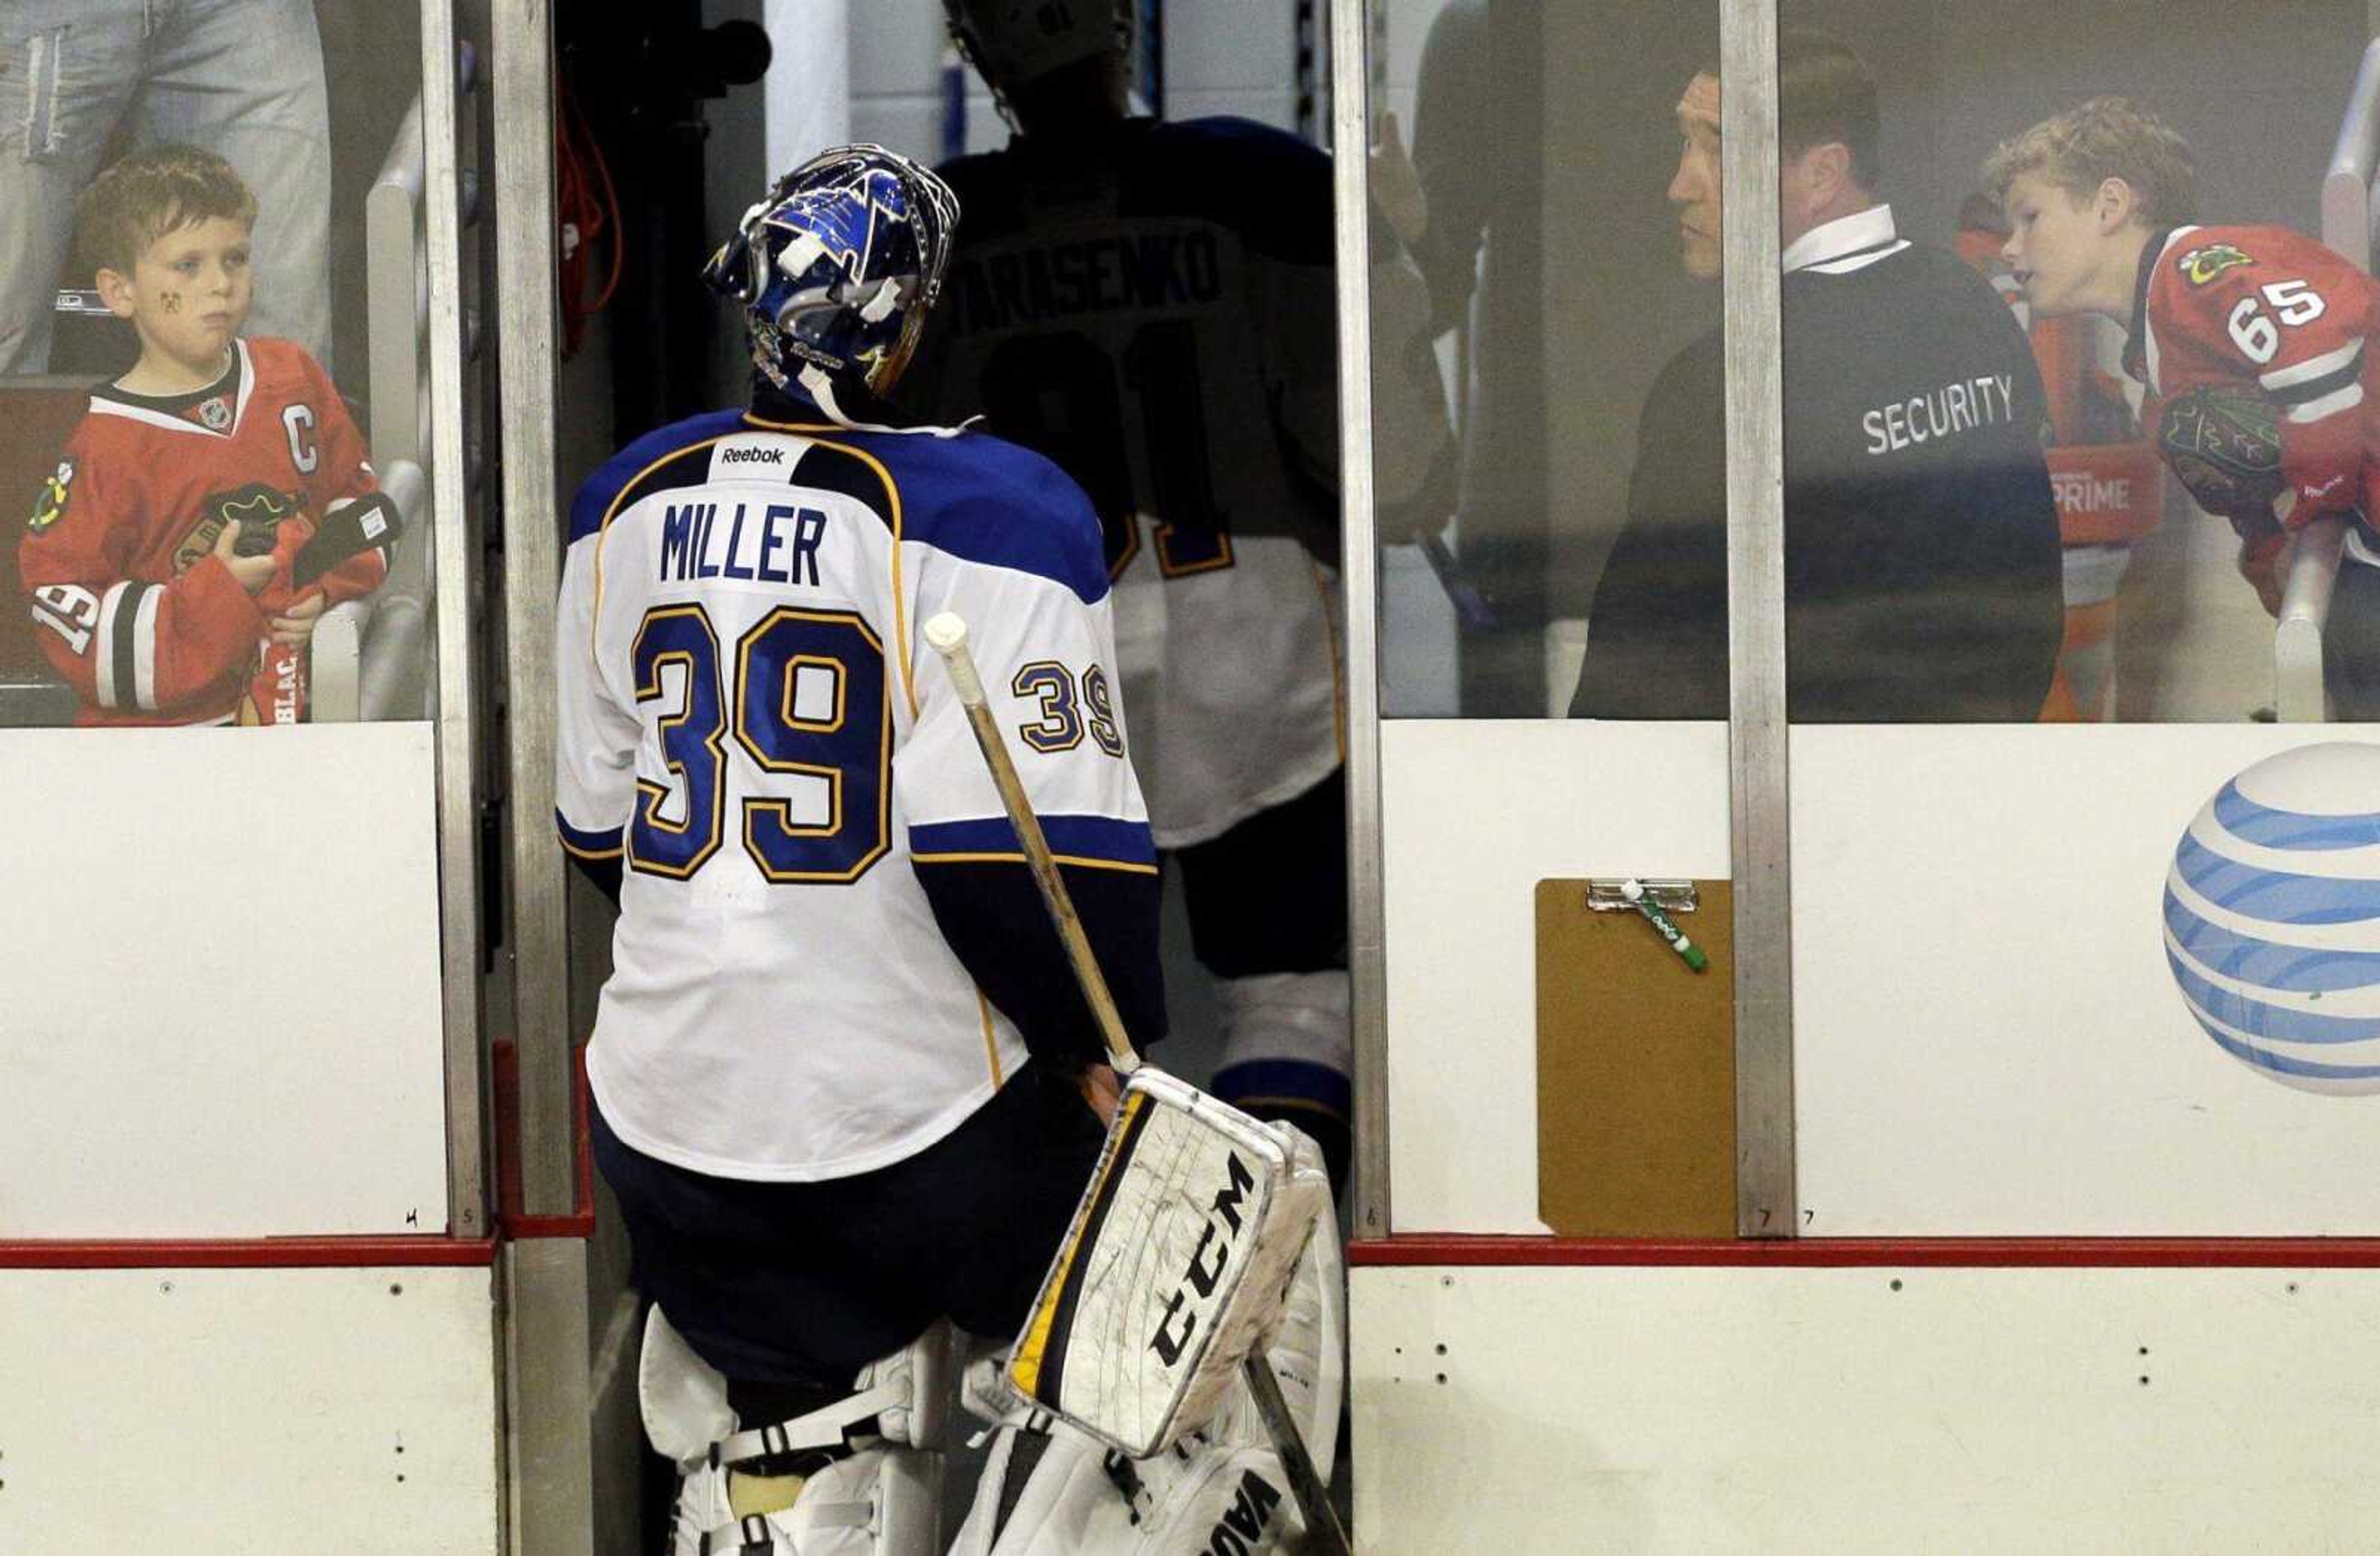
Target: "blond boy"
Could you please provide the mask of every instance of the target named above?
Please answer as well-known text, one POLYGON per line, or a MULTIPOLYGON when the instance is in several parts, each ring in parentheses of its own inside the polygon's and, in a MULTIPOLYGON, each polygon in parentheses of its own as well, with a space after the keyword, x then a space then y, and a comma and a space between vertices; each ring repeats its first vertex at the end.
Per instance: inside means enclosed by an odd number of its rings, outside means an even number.
MULTIPOLYGON (((2380 485, 2372 419, 2376 407, 2367 340, 2380 318, 2380 286, 2345 259, 2313 239, 2277 225, 2197 225, 2194 164, 2185 141, 2147 111, 2119 97, 2100 97, 2034 127, 1996 151, 1984 171, 2013 229, 2002 252, 2037 317, 2096 313, 2129 328, 2125 366, 2147 389, 2141 418, 2171 468, 2204 507, 2229 519, 2241 540, 2240 568, 2277 614, 2288 537, 2321 515, 2352 515, 2350 554, 2363 565, 2380 560, 2368 523, 2380 485)), ((2341 572, 2325 667, 2336 711, 2349 719, 2380 713, 2380 568, 2351 565, 2341 572)))
POLYGON ((326 374, 303 349, 285 340, 240 337, 251 299, 249 245, 256 201, 224 159, 187 146, 162 146, 128 158, 103 173, 78 202, 78 228, 106 306, 130 323, 140 351, 131 369, 92 391, 90 407, 36 499, 18 561, 44 652, 82 699, 76 722, 91 726, 297 722, 304 716, 302 651, 323 608, 375 589, 386 574, 385 551, 367 548, 306 584, 298 554, 322 520, 356 502, 381 503, 360 437, 326 374))

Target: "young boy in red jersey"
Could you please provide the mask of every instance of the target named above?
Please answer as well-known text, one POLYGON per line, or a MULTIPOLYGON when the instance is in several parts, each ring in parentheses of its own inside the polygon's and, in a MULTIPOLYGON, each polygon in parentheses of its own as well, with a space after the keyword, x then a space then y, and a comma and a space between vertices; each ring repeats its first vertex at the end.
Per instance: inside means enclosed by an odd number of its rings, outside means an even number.
POLYGON ((2034 127, 1995 151, 1984 171, 2013 229, 2002 252, 2036 317, 2097 312, 2129 327, 2125 366, 2147 389, 2141 418, 2168 466, 2203 506, 2229 519, 2241 540, 2240 568, 2277 615, 2289 537, 2319 516, 2344 515, 2352 520, 2325 649, 2325 680, 2338 718, 2380 717, 2380 536, 2370 527, 2380 488, 2374 419, 2380 407, 2367 340, 2380 322, 2380 284, 2321 243, 2280 226, 2197 225, 2194 164, 2185 141, 2149 113, 2119 97, 2100 97, 2034 127))
POLYGON ((256 201, 225 159, 187 146, 162 146, 128 158, 103 173, 78 201, 78 224, 103 301, 134 327, 141 353, 130 371, 98 388, 36 502, 18 561, 43 650, 82 699, 77 723, 103 726, 298 722, 304 715, 304 649, 323 609, 376 589, 387 574, 385 549, 369 545, 307 583, 298 556, 322 520, 356 503, 370 505, 346 519, 373 540, 395 537, 358 433, 328 377, 303 349, 285 340, 240 338, 252 297, 248 257, 256 201))

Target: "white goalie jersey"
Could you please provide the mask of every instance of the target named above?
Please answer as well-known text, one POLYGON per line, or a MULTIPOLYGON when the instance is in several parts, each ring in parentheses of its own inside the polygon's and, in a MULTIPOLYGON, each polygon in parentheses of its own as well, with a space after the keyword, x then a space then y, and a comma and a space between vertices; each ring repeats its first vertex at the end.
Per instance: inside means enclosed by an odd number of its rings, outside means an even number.
POLYGON ((965 618, 992 704, 1054 851, 1069 863, 1154 874, 1154 852, 1115 689, 1111 602, 1095 520, 1079 491, 1042 458, 980 433, 860 432, 823 421, 774 422, 731 411, 669 427, 631 446, 591 480, 576 504, 558 614, 558 821, 566 848, 625 865, 613 976, 603 988, 587 1064, 596 1099, 619 1138, 645 1154, 711 1175, 780 1182, 840 1177, 898 1161, 942 1137, 984 1102, 1027 1057, 1024 1042, 946 941, 921 874, 943 864, 1017 858, 1019 850, 953 687, 920 634, 923 621, 945 610, 965 618))

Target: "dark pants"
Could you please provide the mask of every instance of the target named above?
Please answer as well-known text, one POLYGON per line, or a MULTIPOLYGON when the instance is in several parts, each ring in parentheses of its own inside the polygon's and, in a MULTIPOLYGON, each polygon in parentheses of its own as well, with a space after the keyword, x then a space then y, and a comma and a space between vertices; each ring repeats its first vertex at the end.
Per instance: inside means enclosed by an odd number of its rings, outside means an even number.
POLYGON ((844 1388, 864 1365, 905 1346, 941 1316, 977 1334, 1010 1338, 1020 1329, 1093 1170, 1105 1135, 1075 1088, 1027 1067, 950 1136, 904 1161, 857 1176, 810 1183, 769 1183, 717 1178, 658 1161, 624 1145, 596 1112, 591 1122, 595 1159, 619 1202, 632 1246, 632 1279, 702 1357, 734 1381, 844 1388))
MULTIPOLYGON (((1348 966, 1346 788, 1343 768, 1293 798, 1246 818, 1216 838, 1171 852, 1167 863, 1180 870, 1194 953, 1208 971, 1223 979, 1342 970, 1348 966)), ((1343 1185, 1352 1147, 1352 1056, 1343 1032, 1330 1039, 1274 1030, 1232 1034, 1209 1083, 1215 1095, 1262 1118, 1287 1119, 1316 1138, 1330 1164, 1334 1185, 1343 1185)))
POLYGON ((1245 819, 1214 839, 1172 851, 1169 861, 1181 871, 1195 954, 1202 965, 1220 978, 1322 971, 1347 967, 1347 872, 1345 779, 1342 769, 1290 800, 1245 819))

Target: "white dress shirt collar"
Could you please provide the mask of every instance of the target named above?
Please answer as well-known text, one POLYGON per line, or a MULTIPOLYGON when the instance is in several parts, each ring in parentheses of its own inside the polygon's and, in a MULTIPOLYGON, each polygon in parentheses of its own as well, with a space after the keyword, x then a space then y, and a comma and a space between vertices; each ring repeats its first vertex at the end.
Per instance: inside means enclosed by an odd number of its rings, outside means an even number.
POLYGON ((1882 201, 1863 211, 1813 227, 1784 249, 1781 258, 1782 270, 1786 274, 1809 266, 1829 263, 1873 249, 1880 251, 1873 257, 1882 258, 1884 252, 1898 251, 1898 233, 1889 204, 1882 201))

